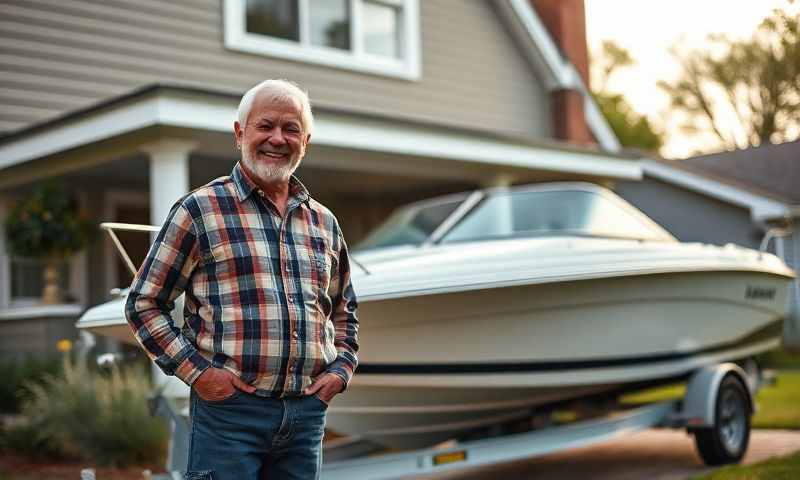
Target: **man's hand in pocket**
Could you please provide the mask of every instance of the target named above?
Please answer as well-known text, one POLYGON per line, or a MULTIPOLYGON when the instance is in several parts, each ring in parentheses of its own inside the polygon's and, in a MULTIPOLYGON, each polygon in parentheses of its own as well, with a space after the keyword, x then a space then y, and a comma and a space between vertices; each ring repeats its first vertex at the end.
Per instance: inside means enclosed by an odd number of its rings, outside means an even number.
POLYGON ((232 396, 237 389, 249 393, 254 393, 256 388, 245 383, 233 373, 225 369, 212 367, 205 370, 195 381, 191 386, 203 400, 210 401, 222 401, 232 396))

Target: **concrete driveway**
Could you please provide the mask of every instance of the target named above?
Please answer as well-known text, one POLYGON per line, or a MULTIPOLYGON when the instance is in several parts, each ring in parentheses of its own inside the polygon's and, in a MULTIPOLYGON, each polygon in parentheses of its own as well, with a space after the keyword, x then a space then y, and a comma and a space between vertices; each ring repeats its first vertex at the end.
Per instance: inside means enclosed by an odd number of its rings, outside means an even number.
MULTIPOLYGON (((667 480, 683 479, 712 470, 704 465, 695 451, 694 439, 683 431, 654 429, 632 434, 593 446, 540 457, 497 465, 476 468, 457 473, 430 475, 414 478, 429 480, 492 480, 509 479, 518 480, 541 479, 557 479, 598 480, 602 479, 627 480, 654 479, 667 480)), ((800 431, 770 430, 754 430, 751 435, 750 444, 744 464, 756 463, 771 457, 789 454, 800 450, 800 431)))

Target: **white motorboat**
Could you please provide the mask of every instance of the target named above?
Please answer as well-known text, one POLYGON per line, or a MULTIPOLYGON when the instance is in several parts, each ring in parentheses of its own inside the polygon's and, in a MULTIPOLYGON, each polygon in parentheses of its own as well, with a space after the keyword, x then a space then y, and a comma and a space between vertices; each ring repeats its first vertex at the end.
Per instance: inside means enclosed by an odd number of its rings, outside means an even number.
MULTIPOLYGON (((731 245, 722 247, 682 243, 616 195, 600 186, 582 183, 557 183, 506 189, 493 189, 420 202, 400 209, 352 252, 361 269, 353 268, 353 281, 359 300, 360 366, 348 390, 336 398, 329 410, 328 429, 393 447, 422 447, 477 428, 526 417, 542 406, 645 384, 672 381, 710 364, 747 358, 779 345, 792 271, 776 256, 731 245)), ((122 319, 122 301, 89 311, 80 323, 106 328, 127 327, 122 319)))

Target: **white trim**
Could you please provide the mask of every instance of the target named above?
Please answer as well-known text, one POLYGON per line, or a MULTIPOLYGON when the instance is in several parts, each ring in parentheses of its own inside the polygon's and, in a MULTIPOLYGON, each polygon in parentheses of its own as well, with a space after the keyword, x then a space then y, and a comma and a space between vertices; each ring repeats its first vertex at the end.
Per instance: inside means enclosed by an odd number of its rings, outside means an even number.
MULTIPOLYGON (((508 141, 450 130, 399 123, 389 120, 378 120, 322 111, 317 111, 313 144, 397 154, 457 160, 490 166, 505 166, 620 179, 641 179, 642 171, 639 162, 610 155, 552 148, 508 141)), ((0 169, 57 152, 61 152, 152 125, 171 126, 230 134, 236 115, 236 103, 225 99, 211 99, 183 94, 167 94, 147 96, 135 102, 107 110, 102 110, 59 127, 42 130, 0 146, 0 169)))
POLYGON ((567 59, 563 58, 557 46, 528 0, 508 0, 499 4, 502 13, 508 14, 505 10, 510 8, 513 15, 519 23, 511 30, 518 34, 523 33, 530 42, 532 48, 526 49, 527 57, 538 71, 543 75, 544 84, 549 90, 570 89, 579 91, 584 99, 584 113, 587 124, 599 143, 604 149, 615 152, 621 149, 619 141, 602 114, 593 98, 573 65, 567 59))
POLYGON ((10 273, 9 256, 6 250, 5 229, 5 223, 7 216, 7 197, 0 197, 0 312, 8 308, 10 301, 10 273))
MULTIPOLYGON (((360 49, 349 52, 333 48, 312 45, 308 44, 307 35, 302 34, 308 30, 306 14, 301 11, 306 9, 307 2, 300 2, 298 13, 300 20, 300 43, 246 32, 245 24, 246 10, 243 0, 224 0, 224 44, 227 49, 339 68, 415 81, 421 79, 420 51, 420 24, 418 0, 404 0, 401 9, 401 30, 403 34, 400 38, 403 59, 389 59, 367 54, 360 49)), ((351 18, 351 29, 357 33, 361 31, 360 27, 361 17, 355 16, 351 18)), ((361 0, 352 0, 350 3, 360 7, 361 0)), ((358 12, 359 8, 351 8, 351 12, 358 12)), ((360 45, 361 39, 354 43, 360 45)))
POLYGON ((160 116, 158 98, 151 98, 120 108, 99 112, 60 127, 38 132, 15 141, 0 145, 0 170, 28 160, 42 157, 144 128, 155 124, 160 116))
MULTIPOLYGON (((89 287, 88 274, 87 251, 89 247, 89 241, 87 245, 79 251, 73 254, 69 259, 69 274, 68 291, 77 297, 77 301, 82 305, 87 305, 89 298, 89 287)), ((86 211, 89 207, 89 199, 87 191, 78 191, 77 196, 80 210, 86 211)))
MULTIPOLYGON (((102 221, 109 221, 116 220, 117 209, 122 205, 128 205, 136 207, 149 207, 149 197, 147 193, 141 191, 116 189, 108 189, 104 193, 102 221)), ((104 275, 104 281, 105 291, 109 293, 111 289, 121 287, 114 284, 118 275, 118 271, 116 259, 118 254, 112 240, 106 235, 104 235, 103 246, 103 257, 105 262, 104 275)))
POLYGON ((535 66, 539 67, 539 72, 545 75, 545 84, 549 89, 574 88, 574 78, 567 69, 568 64, 561 55, 555 43, 550 36, 545 26, 527 0, 509 0, 505 2, 509 5, 529 38, 533 42, 535 49, 529 52, 535 55, 535 66))
POLYGON ((59 304, 55 305, 40 305, 21 308, 12 308, 0 310, 0 320, 10 320, 38 318, 57 316, 66 317, 79 316, 83 311, 83 306, 79 304, 59 304))
POLYGON ((750 209, 751 217, 754 221, 763 221, 780 218, 797 216, 800 211, 787 204, 729 185, 707 178, 701 175, 683 170, 651 160, 642 161, 643 172, 648 176, 680 186, 696 192, 710 196, 727 203, 750 209))
POLYGON ((608 177, 631 179, 641 179, 641 170, 637 161, 617 158, 587 152, 560 150, 479 137, 458 132, 439 133, 424 127, 397 125, 391 122, 357 120, 339 114, 321 115, 315 121, 315 144, 417 156, 459 160, 497 166, 507 166, 608 177))

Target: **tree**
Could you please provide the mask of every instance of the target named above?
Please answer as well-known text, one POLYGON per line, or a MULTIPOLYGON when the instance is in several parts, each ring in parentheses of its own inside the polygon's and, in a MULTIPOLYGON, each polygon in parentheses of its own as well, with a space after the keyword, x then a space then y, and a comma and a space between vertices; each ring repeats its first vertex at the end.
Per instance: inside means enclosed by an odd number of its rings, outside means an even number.
POLYGON ((663 141, 661 133, 657 132, 646 116, 637 113, 631 106, 622 94, 609 91, 608 84, 610 77, 619 70, 635 63, 629 52, 612 41, 603 41, 601 48, 601 54, 592 62, 597 74, 596 87, 592 93, 602 113, 619 140, 622 146, 638 148, 649 151, 657 151, 661 148, 663 141))
POLYGON ((735 41, 721 35, 710 35, 711 49, 682 51, 677 47, 673 47, 673 54, 682 66, 681 76, 673 83, 661 81, 659 85, 671 98, 671 107, 686 114, 685 130, 694 133, 711 132, 729 150, 769 143, 779 143, 792 140, 800 135, 800 46, 799 15, 789 12, 795 0, 787 0, 787 10, 774 10, 758 27, 750 39, 735 41))

